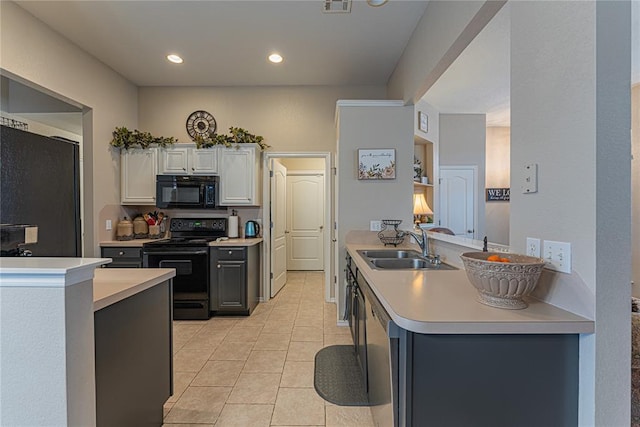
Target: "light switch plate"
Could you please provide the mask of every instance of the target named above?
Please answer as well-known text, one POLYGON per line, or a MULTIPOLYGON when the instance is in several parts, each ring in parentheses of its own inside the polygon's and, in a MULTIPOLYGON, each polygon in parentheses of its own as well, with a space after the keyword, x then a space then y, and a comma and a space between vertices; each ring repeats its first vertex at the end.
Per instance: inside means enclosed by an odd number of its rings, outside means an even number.
POLYGON ((571 243, 552 241, 544 241, 543 246, 543 257, 547 263, 546 267, 550 269, 565 273, 571 273, 571 243))
POLYGON ((108 219, 107 221, 106 219, 106 225, 105 223, 106 229, 108 231, 112 230, 112 220, 108 219))
POLYGON ((522 183, 521 188, 523 194, 536 193, 537 191, 537 164, 533 163, 534 164, 528 164, 524 166, 524 174, 522 183))
POLYGON ((381 231, 382 229, 382 224, 380 220, 371 220, 370 223, 370 231, 381 231))

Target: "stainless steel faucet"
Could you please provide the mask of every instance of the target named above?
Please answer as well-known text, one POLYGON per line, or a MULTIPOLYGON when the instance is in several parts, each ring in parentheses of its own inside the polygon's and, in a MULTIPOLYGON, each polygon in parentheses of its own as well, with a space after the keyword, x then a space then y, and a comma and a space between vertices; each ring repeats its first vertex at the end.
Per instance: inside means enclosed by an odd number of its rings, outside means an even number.
POLYGON ((421 235, 418 234, 408 230, 408 234, 414 238, 422 251, 422 257, 428 260, 432 263, 438 265, 441 261, 439 255, 434 255, 430 254, 429 249, 429 240, 428 235, 425 229, 419 228, 421 235))
POLYGON ((426 258, 430 258, 429 249, 429 243, 428 236, 425 230, 421 228, 418 229, 421 231, 421 236, 411 231, 407 232, 415 239, 422 251, 422 256, 426 258))

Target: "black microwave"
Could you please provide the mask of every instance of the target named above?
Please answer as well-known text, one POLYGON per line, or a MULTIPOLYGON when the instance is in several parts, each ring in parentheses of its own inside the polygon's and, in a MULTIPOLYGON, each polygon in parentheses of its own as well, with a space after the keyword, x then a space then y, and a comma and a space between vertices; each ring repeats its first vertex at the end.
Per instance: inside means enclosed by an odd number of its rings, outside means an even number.
POLYGON ((217 208, 218 176, 191 176, 169 175, 157 175, 156 180, 156 207, 161 208, 205 209, 213 209, 217 208))

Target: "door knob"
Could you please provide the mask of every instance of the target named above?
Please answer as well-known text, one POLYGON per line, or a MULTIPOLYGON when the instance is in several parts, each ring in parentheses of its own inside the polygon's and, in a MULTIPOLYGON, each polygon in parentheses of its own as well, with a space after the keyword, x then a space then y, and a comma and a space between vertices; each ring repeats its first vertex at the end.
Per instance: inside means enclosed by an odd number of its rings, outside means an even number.
POLYGON ((218 263, 217 268, 220 269, 221 267, 220 263, 219 265, 218 263))
POLYGON ((323 225, 320 225, 319 228, 321 230, 323 230, 324 226, 323 228, 323 225))
POLYGON ((472 233, 475 231, 473 230, 467 230, 467 233, 472 233))
POLYGON ((284 231, 285 234, 289 234, 291 232, 287 230, 284 231))

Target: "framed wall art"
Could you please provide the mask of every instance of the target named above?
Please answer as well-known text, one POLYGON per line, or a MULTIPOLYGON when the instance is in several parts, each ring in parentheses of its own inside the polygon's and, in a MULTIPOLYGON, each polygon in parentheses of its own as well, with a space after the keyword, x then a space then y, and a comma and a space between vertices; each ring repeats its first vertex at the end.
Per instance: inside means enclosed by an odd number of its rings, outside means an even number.
POLYGON ((374 180, 395 179, 396 176, 395 149, 358 149, 358 180, 374 180))
POLYGON ((418 116, 418 120, 419 130, 423 132, 428 132, 428 118, 427 114, 421 111, 419 111, 418 116))

